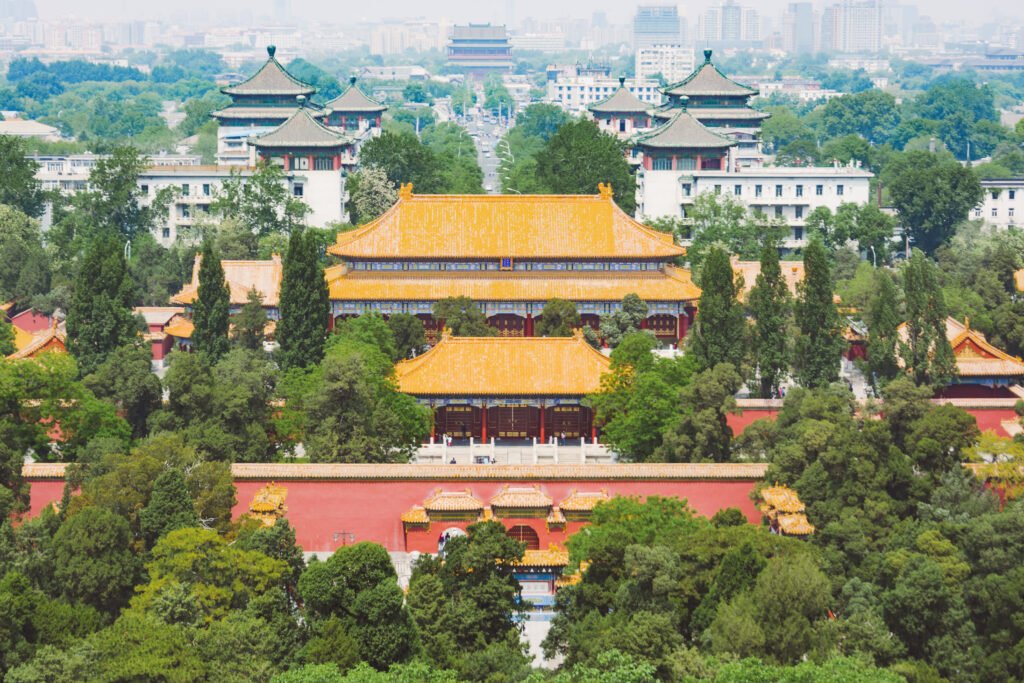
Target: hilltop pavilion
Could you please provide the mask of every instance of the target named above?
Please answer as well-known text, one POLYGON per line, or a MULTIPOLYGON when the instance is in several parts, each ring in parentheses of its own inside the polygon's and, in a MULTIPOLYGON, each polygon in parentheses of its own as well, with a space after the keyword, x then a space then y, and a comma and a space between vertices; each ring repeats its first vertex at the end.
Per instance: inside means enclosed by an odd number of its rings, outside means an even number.
POLYGON ((646 302, 650 311, 644 325, 666 343, 676 343, 686 335, 700 294, 688 271, 673 264, 686 252, 674 243, 672 235, 655 231, 630 217, 614 203, 610 186, 600 185, 598 195, 414 195, 411 185, 402 186, 397 203, 382 216, 355 230, 339 234, 328 252, 343 259, 343 264, 326 269, 335 318, 375 311, 382 314, 409 313, 423 319, 430 342, 436 342, 444 322, 432 319, 432 304, 447 297, 465 296, 475 301, 502 337, 531 337, 546 302, 555 297, 574 301, 585 323, 597 328, 601 317, 617 311, 624 296, 634 293, 646 302))

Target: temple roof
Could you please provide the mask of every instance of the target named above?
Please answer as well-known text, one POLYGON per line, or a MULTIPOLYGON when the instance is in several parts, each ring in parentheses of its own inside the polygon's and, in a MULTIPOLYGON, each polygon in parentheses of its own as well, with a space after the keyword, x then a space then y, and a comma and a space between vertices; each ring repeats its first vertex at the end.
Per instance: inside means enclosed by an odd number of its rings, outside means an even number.
POLYGON ((458 512, 479 511, 483 509, 483 503, 472 494, 468 489, 463 491, 443 491, 439 489, 429 498, 425 501, 423 506, 426 511, 439 511, 458 512))
POLYGON ((579 492, 574 488, 566 499, 562 500, 558 507, 563 511, 576 512, 590 512, 599 503, 610 500, 607 490, 603 490, 596 492, 579 492))
POLYGON ((66 334, 64 329, 54 320, 50 327, 32 334, 30 340, 22 346, 18 345, 23 340, 18 339, 19 328, 15 327, 15 352, 7 356, 8 359, 17 360, 31 358, 45 352, 66 353, 66 334))
MULTIPOLYGON (((300 463, 233 463, 230 468, 235 481, 274 481, 283 482, 301 480, 330 481, 370 481, 385 480, 430 482, 525 481, 529 480, 594 482, 599 481, 763 481, 769 463, 613 463, 605 464, 485 465, 467 465, 300 463)), ((64 479, 67 463, 26 463, 22 468, 23 477, 33 479, 64 479)))
POLYGON ((675 96, 684 95, 689 97, 696 96, 752 96, 758 93, 757 89, 740 84, 726 77, 711 61, 712 50, 704 50, 705 62, 700 66, 684 80, 668 86, 662 91, 666 94, 675 96))
POLYGON ((570 259, 576 261, 595 258, 668 259, 683 255, 686 251, 675 244, 670 234, 660 233, 639 223, 622 211, 613 201, 611 188, 601 183, 598 195, 413 195, 411 185, 403 186, 397 203, 380 217, 355 230, 338 234, 336 245, 329 247, 330 254, 353 259, 487 259, 510 258, 570 259))
POLYGON ((620 79, 620 87, 609 97, 593 103, 588 106, 589 111, 597 113, 645 113, 651 109, 651 104, 644 102, 634 95, 624 84, 624 79, 620 79))
POLYGON ((767 487, 760 492, 760 496, 766 505, 780 512, 787 513, 794 513, 803 512, 805 508, 804 504, 800 500, 796 492, 788 487, 776 485, 777 486, 767 487))
POLYGON ((548 549, 544 550, 526 550, 521 560, 514 563, 518 566, 525 567, 564 567, 568 565, 569 559, 569 554, 567 550, 563 550, 554 544, 550 544, 548 549))
POLYGON ((359 112, 382 112, 386 110, 387 106, 373 99, 364 93, 356 84, 356 79, 352 78, 349 85, 343 92, 326 104, 325 108, 333 112, 337 111, 344 112, 348 111, 359 112))
POLYGON ((552 506, 552 499, 541 491, 539 487, 511 487, 506 485, 490 499, 490 507, 511 508, 547 508, 552 506))
POLYGON ((313 117, 308 109, 300 108, 287 120, 278 127, 271 131, 255 138, 254 143, 257 148, 290 148, 294 147, 305 148, 315 147, 332 148, 351 144, 350 138, 328 127, 313 117))
POLYGON ((316 92, 316 88, 293 77, 275 58, 276 48, 272 45, 267 47, 268 59, 260 69, 248 79, 238 84, 222 88, 222 92, 229 95, 249 95, 253 96, 264 95, 296 96, 303 95, 308 97, 316 92))
MULTIPOLYGON (((1002 377, 1017 377, 1024 376, 1024 361, 1010 355, 988 342, 983 333, 969 327, 969 321, 963 323, 951 317, 946 318, 946 335, 955 356, 959 378, 1002 377)), ((908 333, 907 323, 902 323, 898 329, 900 337, 905 343, 908 333)))
MULTIPOLYGON (((765 119, 770 118, 770 114, 747 107, 724 107, 720 108, 706 107, 685 107, 688 112, 699 121, 717 120, 738 121, 750 121, 754 125, 765 119)), ((653 117, 659 120, 668 120, 681 108, 678 104, 669 102, 651 110, 653 117)))
POLYGON ((714 149, 725 149, 737 145, 736 141, 714 132, 706 127, 684 109, 679 109, 668 122, 649 132, 638 136, 636 142, 637 146, 653 148, 714 149))
POLYGON ((418 357, 398 363, 394 369, 399 388, 402 392, 418 396, 444 395, 473 396, 582 396, 599 391, 601 376, 609 369, 610 359, 591 347, 579 332, 572 337, 547 338, 541 337, 453 337, 446 332, 438 344, 418 357))
POLYGON ((181 339, 190 339, 194 333, 194 325, 192 321, 186 318, 180 317, 166 326, 163 331, 165 335, 169 335, 181 339))
MULTIPOLYGON (((275 253, 270 260, 222 260, 221 263, 230 294, 230 304, 242 306, 248 301, 249 291, 254 287, 262 297, 264 307, 278 306, 280 285, 283 272, 281 257, 275 253)), ((198 295, 199 279, 199 270, 202 258, 201 254, 196 254, 193 268, 192 281, 186 284, 180 292, 171 297, 171 302, 179 304, 192 304, 198 295)))
POLYGON ((272 107, 268 106, 253 107, 233 105, 221 110, 212 113, 211 116, 220 119, 280 119, 283 121, 289 119, 298 109, 298 103, 287 106, 272 107))
POLYGON ((476 301, 532 301, 545 302, 556 297, 576 301, 621 301, 627 294, 634 293, 645 301, 688 301, 700 298, 700 289, 693 283, 688 270, 671 266, 665 267, 664 271, 476 271, 405 271, 397 272, 349 270, 342 266, 333 266, 326 271, 331 299, 339 301, 434 301, 455 296, 466 296, 476 301))

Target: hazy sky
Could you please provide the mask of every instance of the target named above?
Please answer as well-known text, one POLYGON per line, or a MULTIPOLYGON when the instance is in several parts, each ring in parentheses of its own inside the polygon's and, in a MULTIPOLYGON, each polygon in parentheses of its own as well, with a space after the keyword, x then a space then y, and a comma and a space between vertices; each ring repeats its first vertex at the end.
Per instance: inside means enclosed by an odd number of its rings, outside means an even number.
MULTIPOLYGON (((309 0, 290 0, 293 14, 300 20, 313 21, 317 19, 336 21, 424 16, 433 19, 445 18, 456 21, 505 21, 508 2, 504 0, 378 0, 372 2, 309 0)), ((175 0, 165 3, 134 0, 94 0, 84 3, 80 0, 35 0, 42 19, 53 19, 72 16, 81 19, 114 20, 195 17, 206 16, 213 20, 233 12, 249 10, 256 16, 269 14, 273 0, 175 0)), ((588 17, 595 11, 605 11, 612 22, 619 23, 631 17, 637 4, 660 4, 655 0, 644 3, 626 0, 511 0, 517 21, 526 17, 549 18, 572 16, 588 17)), ((972 24, 1020 14, 1014 3, 1003 0, 920 0, 917 4, 921 12, 939 20, 964 20, 972 24)), ((756 6, 764 15, 777 16, 789 0, 741 0, 741 4, 756 6)), ((705 7, 715 3, 710 0, 677 3, 681 13, 693 22, 705 7)), ((826 4, 826 0, 819 0, 818 6, 826 4)))

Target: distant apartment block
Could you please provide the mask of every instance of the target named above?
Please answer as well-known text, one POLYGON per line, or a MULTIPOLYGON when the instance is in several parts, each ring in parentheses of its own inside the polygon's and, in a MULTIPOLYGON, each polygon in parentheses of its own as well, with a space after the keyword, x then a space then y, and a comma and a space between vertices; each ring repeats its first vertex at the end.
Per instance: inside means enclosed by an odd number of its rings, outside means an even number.
POLYGON ((790 54, 810 54, 816 51, 818 30, 814 8, 812 2, 798 2, 789 4, 783 18, 783 49, 790 54))
POLYGON ((468 74, 485 75, 489 73, 510 73, 514 65, 511 53, 512 47, 509 34, 505 26, 492 24, 480 24, 458 25, 453 27, 448 46, 448 64, 468 74))
POLYGON ((742 6, 734 0, 724 0, 717 5, 710 7, 698 19, 697 44, 706 47, 732 47, 761 41, 760 26, 760 15, 754 7, 742 6))
POLYGON ((637 8, 633 23, 633 41, 635 50, 657 46, 678 46, 684 43, 684 23, 678 12, 677 5, 642 5, 637 8))
MULTIPOLYGON (((564 109, 571 112, 585 112, 590 105, 610 97, 619 89, 620 83, 618 79, 603 77, 578 76, 548 81, 546 101, 560 105, 564 109)), ((650 80, 641 81, 633 79, 625 79, 624 86, 632 95, 653 107, 661 104, 662 96, 659 82, 650 80)))
POLYGON ((984 221, 988 225, 1002 229, 1024 226, 1024 177, 1004 179, 989 179, 981 181, 984 193, 982 202, 969 214, 972 219, 984 221))
POLYGON ((822 15, 821 34, 821 46, 823 50, 850 54, 877 53, 882 49, 882 12, 879 0, 844 0, 843 2, 826 7, 822 15))
POLYGON ((635 77, 639 80, 652 80, 655 75, 660 74, 667 83, 674 83, 682 80, 694 70, 694 53, 691 47, 670 46, 662 45, 637 49, 635 60, 635 77))

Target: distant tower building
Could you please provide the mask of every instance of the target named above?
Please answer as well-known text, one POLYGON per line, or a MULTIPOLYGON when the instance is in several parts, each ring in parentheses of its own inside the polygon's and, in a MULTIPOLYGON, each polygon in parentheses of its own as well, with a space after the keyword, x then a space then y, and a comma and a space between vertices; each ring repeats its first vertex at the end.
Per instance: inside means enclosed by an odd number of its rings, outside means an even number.
POLYGON ((274 0, 274 17, 277 22, 282 23, 287 23, 291 17, 291 4, 290 0, 274 0))
POLYGON ((488 23, 454 26, 448 46, 448 63, 468 74, 483 75, 490 73, 511 73, 514 63, 511 54, 512 47, 507 29, 504 25, 494 26, 488 23))
POLYGON ((821 38, 822 49, 846 53, 877 53, 881 48, 882 22, 882 12, 878 0, 845 0, 840 4, 836 4, 825 8, 822 20, 821 38))
POLYGON ((682 44, 683 38, 683 32, 682 21, 678 14, 678 8, 674 5, 641 5, 637 9, 633 24, 634 50, 657 46, 678 46, 682 44))
POLYGON ((734 0, 726 0, 722 5, 720 9, 720 19, 721 23, 720 36, 720 40, 724 43, 731 43, 735 44, 741 40, 741 36, 743 23, 742 20, 743 8, 738 5, 734 0))
POLYGON ((811 2, 789 3, 784 19, 783 34, 783 46, 786 51, 792 54, 809 54, 815 52, 815 35, 814 8, 811 2))

